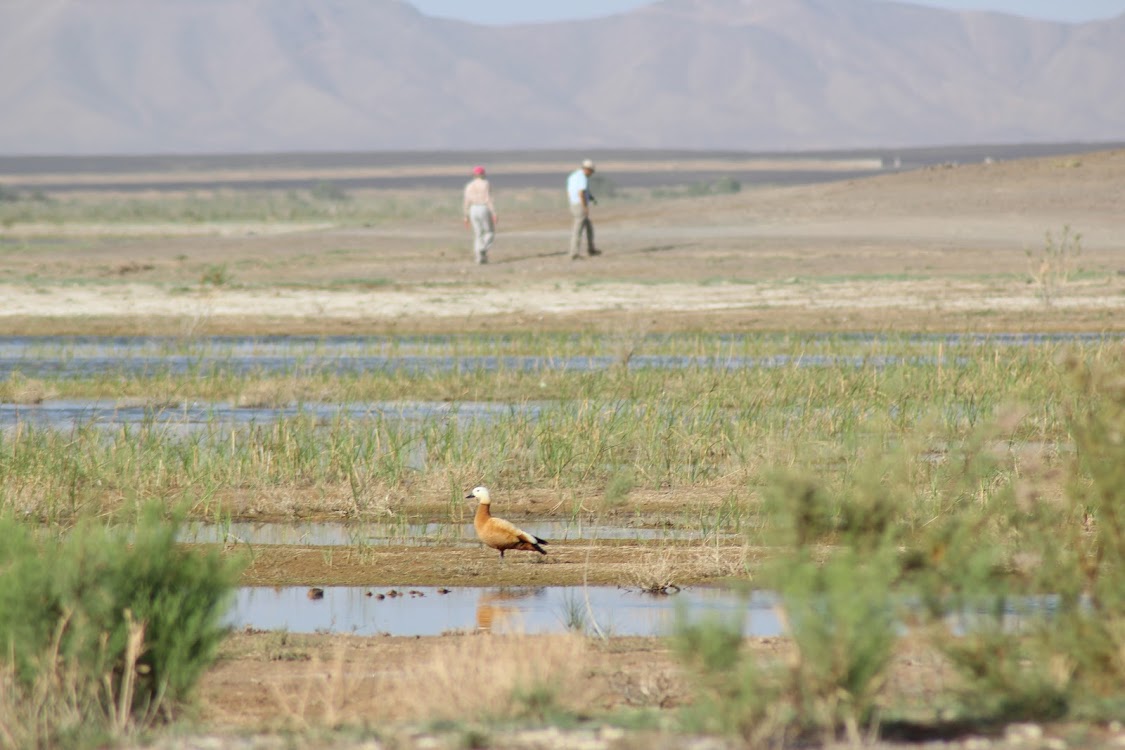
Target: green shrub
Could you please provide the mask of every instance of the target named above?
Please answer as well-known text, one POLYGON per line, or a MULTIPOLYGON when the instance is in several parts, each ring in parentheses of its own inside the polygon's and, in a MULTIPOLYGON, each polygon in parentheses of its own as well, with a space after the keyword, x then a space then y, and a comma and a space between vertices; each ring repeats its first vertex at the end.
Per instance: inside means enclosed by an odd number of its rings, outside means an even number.
POLYGON ((612 474, 606 486, 603 507, 607 509, 618 508, 626 502, 629 494, 635 487, 635 478, 631 470, 623 469, 612 474))
POLYGON ((616 183, 603 175, 595 174, 589 178, 589 190, 596 198, 614 197, 618 195, 619 189, 616 183))
POLYGON ((777 566, 769 576, 782 597, 782 604, 797 654, 791 673, 795 723, 805 732, 821 732, 832 738, 843 728, 854 742, 860 739, 859 729, 876 725, 875 702, 888 668, 897 636, 892 584, 897 574, 893 561, 894 549, 888 546, 876 551, 861 551, 847 547, 835 551, 821 564, 798 552, 777 566))
POLYGON ((772 740, 780 746, 794 719, 792 708, 781 698, 785 682, 781 666, 777 664, 763 664, 745 651, 740 620, 726 621, 712 616, 692 623, 680 608, 672 641, 677 655, 689 668, 695 687, 693 700, 683 711, 684 727, 689 730, 740 736, 753 747, 772 740))
MULTIPOLYGON (((64 535, 54 536, 9 519, 0 519, 0 660, 13 690, 5 700, 20 702, 42 692, 44 684, 76 698, 75 713, 99 715, 108 726, 120 730, 129 725, 129 717, 153 718, 172 715, 210 664, 226 631, 222 620, 237 573, 235 564, 223 560, 217 552, 200 553, 175 544, 177 524, 161 521, 158 509, 150 508, 130 533, 85 521, 64 535)), ((10 713, 11 705, 0 707, 0 712, 10 713)))
POLYGON ((208 286, 219 287, 227 285, 231 282, 231 274, 226 264, 209 264, 205 269, 201 276, 200 283, 204 286, 208 286))
POLYGON ((1082 252, 1082 234, 1073 231, 1069 225, 1065 225, 1057 237, 1052 231, 1045 232, 1044 245, 1037 254, 1028 249, 1030 280, 1037 288, 1041 299, 1047 305, 1051 305, 1062 286, 1069 282, 1071 275, 1077 270, 1077 264, 1082 252))
POLYGON ((905 572, 928 606, 938 645, 961 677, 958 692, 967 718, 993 722, 1074 718, 1105 719, 1118 717, 1125 706, 1125 518, 1125 391, 1119 358, 1112 355, 1090 361, 1073 358, 1067 363, 1074 387, 1062 395, 1075 447, 1066 496, 1056 498, 1035 487, 1010 487, 936 520, 917 541, 905 572))
POLYGON ((352 197, 343 187, 338 184, 326 181, 321 181, 312 186, 309 191, 310 196, 315 200, 333 203, 340 203, 349 201, 352 197))
POLYGON ((892 557, 893 547, 868 554, 844 547, 820 564, 799 549, 782 557, 764 577, 777 589, 795 655, 783 663, 760 664, 743 653, 740 624, 712 620, 693 624, 680 617, 673 642, 696 678, 696 701, 685 717, 692 728, 736 734, 755 745, 768 741, 783 743, 787 740, 820 738, 830 744, 843 729, 854 743, 861 740, 861 729, 871 730, 878 723, 875 708, 897 637, 891 584, 896 572, 892 557))
POLYGON ((904 457, 897 454, 890 460, 872 460, 864 457, 862 466, 846 477, 840 487, 830 487, 807 476, 789 471, 776 473, 771 476, 765 489, 765 508, 773 543, 798 551, 814 544, 836 543, 866 551, 879 550, 886 543, 898 540, 906 531, 902 522, 904 510, 913 504, 905 479, 892 460, 902 461, 904 457))

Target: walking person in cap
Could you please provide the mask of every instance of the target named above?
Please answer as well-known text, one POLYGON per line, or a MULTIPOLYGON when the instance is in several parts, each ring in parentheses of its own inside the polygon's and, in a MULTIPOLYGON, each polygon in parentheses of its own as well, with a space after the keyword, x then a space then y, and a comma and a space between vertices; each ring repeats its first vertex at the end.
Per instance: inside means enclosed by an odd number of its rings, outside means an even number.
POLYGON ((473 177, 464 187, 463 210, 465 226, 471 228, 474 240, 474 256, 477 264, 484 264, 488 262, 487 255, 495 237, 495 228, 498 218, 492 200, 489 181, 486 179, 484 166, 475 166, 472 171, 473 177))
POLYGON ((596 202, 590 191, 589 178, 595 171, 594 163, 588 159, 582 162, 581 167, 570 174, 567 181, 567 191, 573 223, 570 250, 570 260, 578 260, 582 234, 585 230, 587 243, 587 256, 601 255, 601 251, 595 248, 593 226, 589 216, 590 205, 596 202))

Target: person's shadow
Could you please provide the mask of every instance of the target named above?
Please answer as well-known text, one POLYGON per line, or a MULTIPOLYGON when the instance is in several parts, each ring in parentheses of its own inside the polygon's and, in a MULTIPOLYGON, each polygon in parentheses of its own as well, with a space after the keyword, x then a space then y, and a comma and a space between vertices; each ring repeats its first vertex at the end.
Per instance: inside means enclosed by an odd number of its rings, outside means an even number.
POLYGON ((490 265, 511 264, 530 260, 543 259, 567 255, 567 251, 552 251, 550 252, 536 253, 517 256, 506 256, 500 259, 494 260, 490 259, 490 265))

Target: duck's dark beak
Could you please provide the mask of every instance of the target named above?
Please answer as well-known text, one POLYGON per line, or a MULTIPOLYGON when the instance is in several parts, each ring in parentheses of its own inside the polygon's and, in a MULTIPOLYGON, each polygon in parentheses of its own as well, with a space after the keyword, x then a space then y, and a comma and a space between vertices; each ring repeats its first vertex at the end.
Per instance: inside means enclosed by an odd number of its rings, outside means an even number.
POLYGON ((471 493, 464 498, 467 499, 474 499, 474 495, 471 493))

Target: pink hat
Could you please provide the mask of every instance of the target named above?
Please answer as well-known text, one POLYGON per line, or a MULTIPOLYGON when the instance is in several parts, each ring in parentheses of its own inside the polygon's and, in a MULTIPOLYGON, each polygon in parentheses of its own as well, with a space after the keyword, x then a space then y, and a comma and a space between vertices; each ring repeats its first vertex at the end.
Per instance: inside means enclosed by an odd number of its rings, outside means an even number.
POLYGON ((485 168, 482 166, 475 166, 471 172, 475 175, 481 175, 485 174, 485 168))

